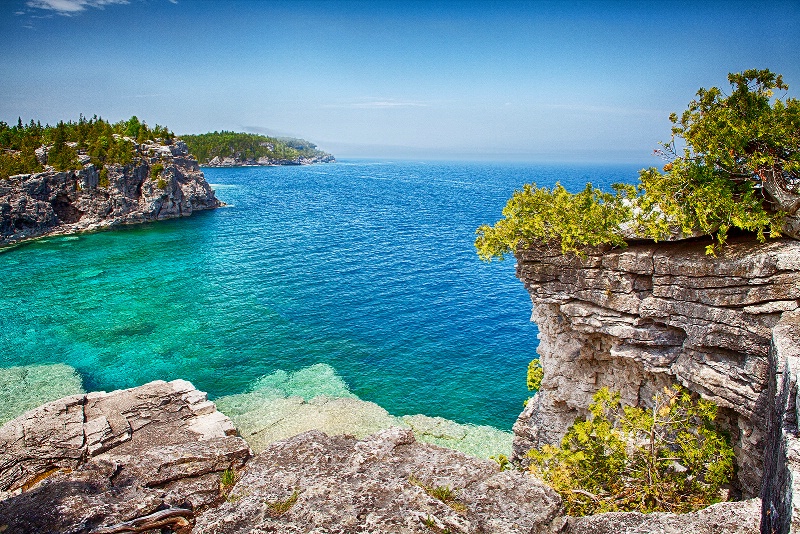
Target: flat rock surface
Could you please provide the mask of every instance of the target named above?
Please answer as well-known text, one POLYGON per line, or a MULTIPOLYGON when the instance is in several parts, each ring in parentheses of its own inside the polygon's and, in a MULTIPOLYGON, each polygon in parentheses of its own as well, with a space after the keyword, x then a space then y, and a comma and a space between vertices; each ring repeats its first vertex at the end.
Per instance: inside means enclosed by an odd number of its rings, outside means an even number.
POLYGON ((496 463, 469 457, 461 453, 416 441, 411 430, 392 428, 378 433, 362 441, 346 436, 330 436, 314 430, 272 444, 249 462, 223 504, 202 514, 195 527, 197 532, 230 534, 255 532, 376 533, 532 533, 550 532, 562 524, 560 498, 550 489, 523 473, 512 471, 501 472, 496 463), (452 498, 441 497, 452 492, 452 498))

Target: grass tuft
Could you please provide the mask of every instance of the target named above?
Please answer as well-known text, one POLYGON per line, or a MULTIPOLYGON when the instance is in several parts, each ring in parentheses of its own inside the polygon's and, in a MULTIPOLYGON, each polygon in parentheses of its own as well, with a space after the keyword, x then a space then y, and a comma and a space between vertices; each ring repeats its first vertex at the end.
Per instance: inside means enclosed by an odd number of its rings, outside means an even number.
POLYGON ((285 499, 273 501, 266 501, 266 504, 269 509, 271 516, 276 518, 281 516, 290 510, 296 503, 301 490, 295 489, 292 494, 292 495, 285 499))

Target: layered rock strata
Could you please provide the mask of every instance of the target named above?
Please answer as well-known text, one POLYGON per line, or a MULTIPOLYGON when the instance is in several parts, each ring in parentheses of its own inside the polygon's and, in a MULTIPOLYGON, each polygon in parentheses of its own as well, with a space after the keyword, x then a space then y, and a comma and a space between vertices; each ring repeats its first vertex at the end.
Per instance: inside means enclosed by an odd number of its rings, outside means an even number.
POLYGON ((38 236, 88 231, 123 224, 130 224, 189 215, 194 211, 215 208, 221 205, 207 182, 196 161, 189 153, 185 143, 177 141, 170 145, 139 145, 135 147, 139 154, 131 165, 110 165, 105 168, 107 175, 102 177, 99 169, 88 162, 81 170, 17 175, 0 181, 0 246, 38 236), (157 164, 163 169, 159 172, 153 170, 157 164))
POLYGON ((6 533, 82 533, 123 532, 112 528, 132 520, 188 528, 195 512, 219 499, 220 475, 225 469, 240 469, 251 453, 246 441, 234 436, 235 430, 229 419, 217 411, 204 395, 183 379, 170 382, 154 382, 131 390, 73 395, 32 410, 0 427, 0 500, 0 530, 6 533))
POLYGON ((761 244, 750 238, 732 239, 716 259, 705 255, 705 242, 631 244, 627 249, 592 249, 584 259, 563 255, 558 251, 534 248, 517 251, 517 274, 530 293, 534 307, 532 318, 540 329, 539 355, 545 372, 541 387, 515 424, 515 457, 522 458, 528 449, 547 443, 557 443, 578 416, 585 416, 593 394, 603 386, 621 392, 623 403, 646 406, 660 387, 677 382, 720 405, 720 418, 731 432, 736 453, 738 486, 745 497, 758 495, 762 479, 768 414, 772 402, 768 391, 770 371, 769 353, 772 330, 785 312, 797 309, 800 296, 800 241, 776 240, 761 244))

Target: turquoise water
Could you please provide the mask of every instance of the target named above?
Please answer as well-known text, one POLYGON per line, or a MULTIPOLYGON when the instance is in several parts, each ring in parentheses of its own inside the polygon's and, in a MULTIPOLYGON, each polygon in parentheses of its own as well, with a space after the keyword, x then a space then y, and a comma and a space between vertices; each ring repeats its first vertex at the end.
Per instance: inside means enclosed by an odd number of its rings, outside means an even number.
POLYGON ((86 390, 127 388, 157 379, 187 378, 213 398, 248 391, 258 379, 279 370, 291 372, 322 362, 331 366, 357 397, 378 403, 394 415, 423 414, 509 430, 527 397, 524 372, 537 347, 537 329, 529 322, 530 298, 514 275, 514 261, 480 263, 472 246, 476 226, 495 221, 511 192, 530 180, 547 185, 559 180, 574 191, 590 180, 597 185, 635 179, 637 166, 583 167, 353 161, 321 166, 205 169, 206 177, 229 207, 179 219, 91 234, 43 239, 0 252, 0 367, 64 362, 78 370, 86 390))

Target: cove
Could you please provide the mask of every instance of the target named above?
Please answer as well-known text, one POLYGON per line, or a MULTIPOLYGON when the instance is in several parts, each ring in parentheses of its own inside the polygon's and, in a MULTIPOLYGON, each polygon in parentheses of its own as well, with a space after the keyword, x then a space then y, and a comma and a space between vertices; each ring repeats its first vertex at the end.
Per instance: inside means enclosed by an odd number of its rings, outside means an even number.
POLYGON ((293 372, 322 362, 333 368, 354 395, 385 407, 392 415, 422 414, 509 430, 527 397, 524 369, 536 354, 537 330, 530 320, 530 299, 515 276, 513 259, 487 265, 479 261, 472 245, 476 226, 495 221, 514 189, 529 181, 551 186, 557 180, 573 191, 590 181, 601 187, 616 181, 635 181, 637 166, 570 166, 505 164, 348 161, 319 166, 203 169, 208 180, 228 207, 184 218, 96 233, 43 239, 0 251, 0 367, 58 363, 75 367, 87 391, 131 387, 156 379, 185 378, 214 398, 248 391, 259 378, 280 371, 293 372))

